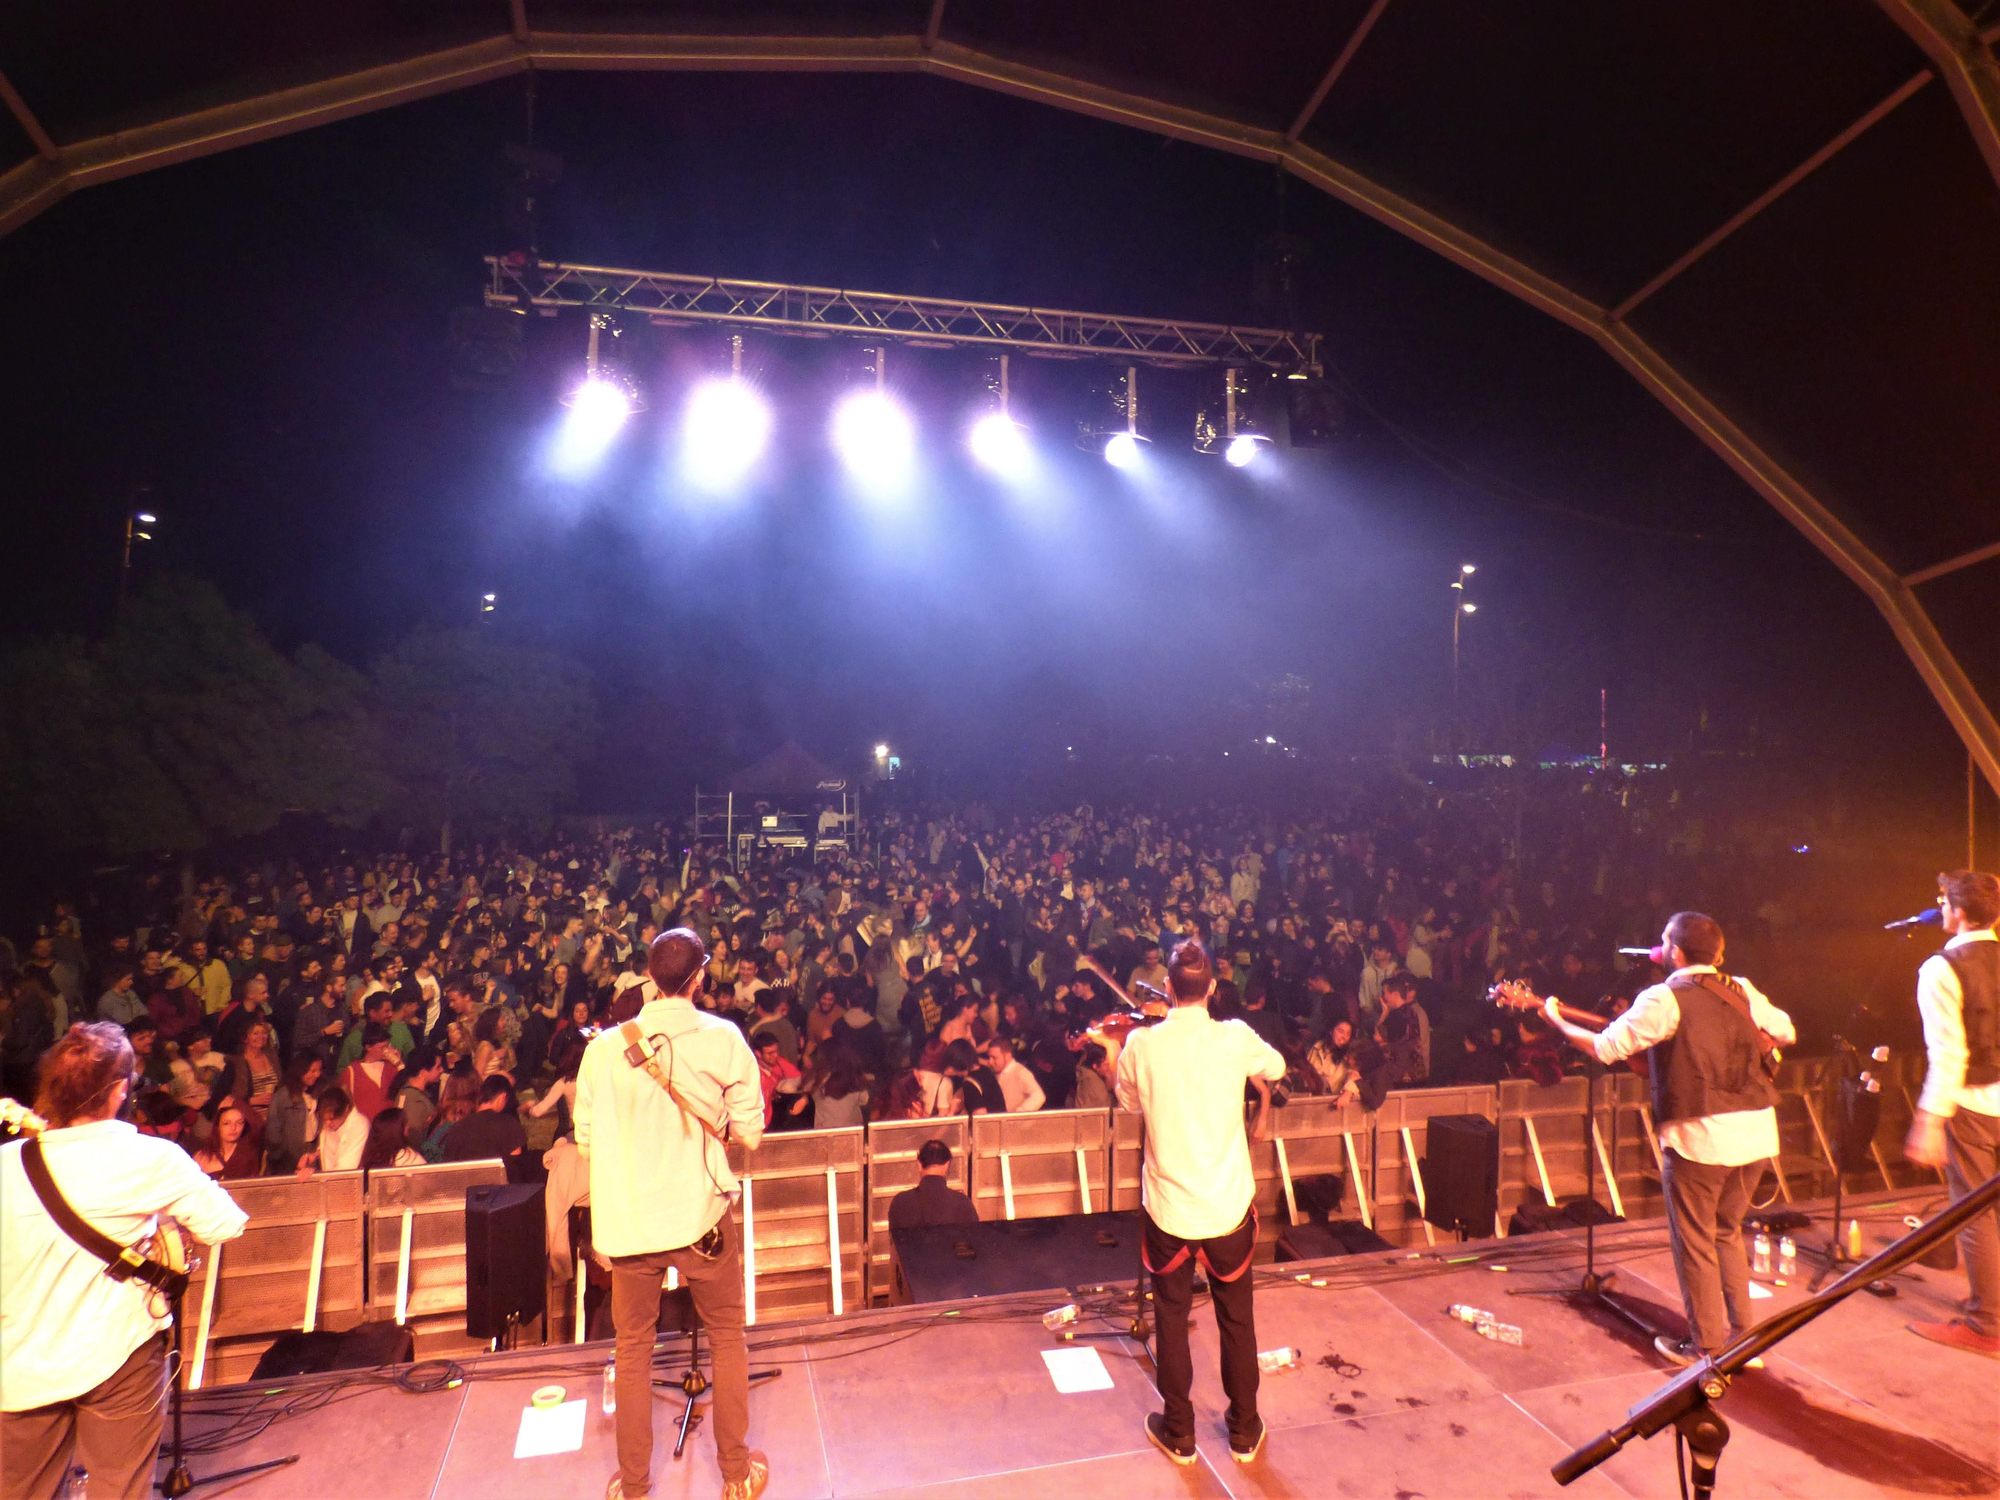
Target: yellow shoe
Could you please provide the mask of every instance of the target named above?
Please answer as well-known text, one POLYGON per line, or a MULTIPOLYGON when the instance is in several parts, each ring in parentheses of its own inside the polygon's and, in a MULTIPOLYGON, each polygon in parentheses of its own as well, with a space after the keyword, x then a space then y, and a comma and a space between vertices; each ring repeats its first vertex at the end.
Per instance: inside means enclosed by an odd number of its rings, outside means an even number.
POLYGON ((743 1478, 725 1484, 722 1500, 755 1500, 761 1495, 769 1481, 769 1467, 767 1457, 761 1452, 753 1450, 750 1455, 749 1470, 743 1478))

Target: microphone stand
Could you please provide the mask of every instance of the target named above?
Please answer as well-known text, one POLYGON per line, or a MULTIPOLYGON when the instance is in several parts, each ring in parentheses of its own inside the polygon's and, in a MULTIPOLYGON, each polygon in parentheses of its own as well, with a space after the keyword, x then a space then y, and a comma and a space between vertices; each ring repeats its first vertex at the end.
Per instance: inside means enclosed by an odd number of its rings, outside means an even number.
POLYGON ((172 1438, 168 1453, 170 1460, 168 1473, 153 1486, 170 1500, 177 1500, 198 1486, 218 1483, 297 1463, 300 1456, 296 1453, 207 1476, 193 1476, 186 1461, 183 1432, 183 1405, 185 1370, 182 1354, 182 1297, 177 1293, 171 1300, 172 1343, 174 1374, 170 1389, 172 1438))
POLYGON ((1595 1197, 1595 1096, 1599 1080, 1608 1074, 1608 1068, 1592 1055, 1585 1053, 1586 1103, 1582 1144, 1586 1160, 1586 1191, 1584 1201, 1588 1206, 1585 1224, 1586 1267, 1580 1283, 1575 1287, 1510 1290, 1509 1295, 1522 1297, 1551 1296, 1594 1301, 1630 1325, 1650 1341, 1660 1336, 1662 1331, 1611 1295, 1610 1284, 1617 1273, 1616 1268, 1602 1273, 1596 1271, 1594 1237, 1597 1203, 1595 1197))
POLYGON ((1732 1377, 1751 1361, 1874 1280, 1886 1277, 1927 1253, 1929 1249, 2000 1203, 2000 1173, 1935 1218, 1845 1274, 1831 1286, 1745 1332, 1723 1350, 1697 1361, 1629 1409, 1625 1421, 1575 1450, 1551 1468, 1551 1476, 1564 1487, 1618 1453, 1634 1438, 1646 1439, 1672 1425, 1692 1456, 1692 1487, 1696 1500, 1711 1500, 1719 1461, 1730 1435, 1728 1424, 1709 1404, 1725 1397, 1732 1377))

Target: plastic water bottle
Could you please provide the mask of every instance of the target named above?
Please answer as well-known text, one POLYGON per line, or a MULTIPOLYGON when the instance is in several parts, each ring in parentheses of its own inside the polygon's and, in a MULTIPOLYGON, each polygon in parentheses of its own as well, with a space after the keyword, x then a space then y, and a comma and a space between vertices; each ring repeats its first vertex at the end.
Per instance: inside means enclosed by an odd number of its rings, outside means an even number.
POLYGON ((1767 1232, 1759 1231, 1753 1239, 1751 1270, 1754 1275, 1767 1276, 1771 1273, 1771 1243, 1767 1232))
POLYGON ((616 1387, 616 1365, 614 1356, 606 1361, 603 1371, 601 1401, 601 1412, 607 1415, 614 1414, 617 1408, 616 1387))
POLYGON ((1492 1312, 1465 1304, 1455 1303, 1446 1308, 1449 1316, 1470 1326, 1475 1326, 1482 1321, 1491 1321, 1495 1316, 1492 1312))
POLYGON ((1846 1254, 1850 1259, 1859 1260, 1863 1258, 1864 1243, 1862 1231, 1858 1219, 1850 1219, 1847 1228, 1845 1247, 1846 1254))
POLYGON ((1498 1321, 1489 1315, 1475 1324, 1475 1331, 1481 1336, 1493 1341, 1516 1346, 1524 1345, 1524 1335, 1519 1327, 1498 1321))
POLYGON ((1079 1314, 1078 1305, 1071 1303, 1054 1309, 1044 1314, 1042 1318, 1045 1328, 1053 1331, 1075 1322, 1079 1314))
POLYGON ((1788 1233, 1779 1241, 1779 1252, 1778 1273, 1781 1278, 1788 1279, 1796 1275, 1796 1244, 1788 1233))
POLYGON ((1260 1371, 1269 1374, 1295 1367, 1300 1359, 1301 1352, 1298 1348, 1288 1346, 1271 1350, 1258 1352, 1257 1360, 1260 1371))
POLYGON ((58 1500, 87 1500, 88 1482, 88 1474, 86 1468, 80 1463, 74 1465, 68 1470, 58 1500))

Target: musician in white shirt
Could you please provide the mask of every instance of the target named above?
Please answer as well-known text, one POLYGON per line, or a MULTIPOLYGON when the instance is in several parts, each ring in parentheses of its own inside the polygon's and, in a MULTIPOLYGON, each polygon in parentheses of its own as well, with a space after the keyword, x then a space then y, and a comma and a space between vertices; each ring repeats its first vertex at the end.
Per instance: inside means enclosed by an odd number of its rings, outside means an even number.
POLYGON ((1232 1458, 1248 1464, 1260 1453, 1267 1432, 1256 1405, 1259 1380, 1250 1270, 1257 1237, 1253 1178, 1245 1125, 1245 1085, 1252 1079, 1278 1083, 1287 1071, 1284 1057, 1241 1021, 1216 1022, 1207 1009, 1216 986, 1211 960, 1199 941, 1185 940, 1174 949, 1167 980, 1175 1004, 1160 1024, 1132 1030, 1117 1063, 1116 1098, 1121 1107, 1142 1112, 1145 1120, 1143 1263, 1152 1274, 1158 1323, 1156 1369, 1165 1411, 1146 1416, 1147 1438, 1177 1464, 1192 1465, 1198 1457, 1191 1395, 1192 1369, 1188 1324, 1196 1261, 1206 1267, 1220 1340, 1222 1381, 1229 1400, 1228 1433, 1232 1458))
MULTIPOLYGON (((166 1310, 160 1295, 139 1279, 112 1280, 103 1261, 68 1235, 44 1207, 23 1166, 24 1140, 0 1146, 0 1493, 12 1500, 42 1500, 57 1494, 73 1462, 89 1470, 91 1495, 139 1500, 151 1495, 167 1395, 166 1310)), ((54 1186, 82 1222, 127 1247, 154 1233, 159 1214, 172 1214, 196 1240, 213 1245, 242 1235, 248 1217, 179 1147, 118 1119, 136 1075, 136 1059, 120 1027, 108 1024, 74 1026, 41 1059, 36 1105, 49 1127, 41 1135, 41 1150, 54 1186)))

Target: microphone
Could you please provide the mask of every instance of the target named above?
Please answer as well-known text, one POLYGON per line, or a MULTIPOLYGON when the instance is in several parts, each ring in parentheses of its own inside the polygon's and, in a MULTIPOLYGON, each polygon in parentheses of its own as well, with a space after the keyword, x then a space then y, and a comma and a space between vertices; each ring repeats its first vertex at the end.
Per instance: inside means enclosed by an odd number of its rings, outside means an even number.
POLYGON ((1620 947, 1616 951, 1620 956, 1646 959, 1656 965, 1663 967, 1667 967, 1667 956, 1662 946, 1655 946, 1650 948, 1630 947, 1620 947))
POLYGON ((1942 921, 1942 909, 1933 906, 1911 917, 1883 924, 1883 930, 1890 931, 1909 930, 1924 926, 1940 925, 1942 921))

